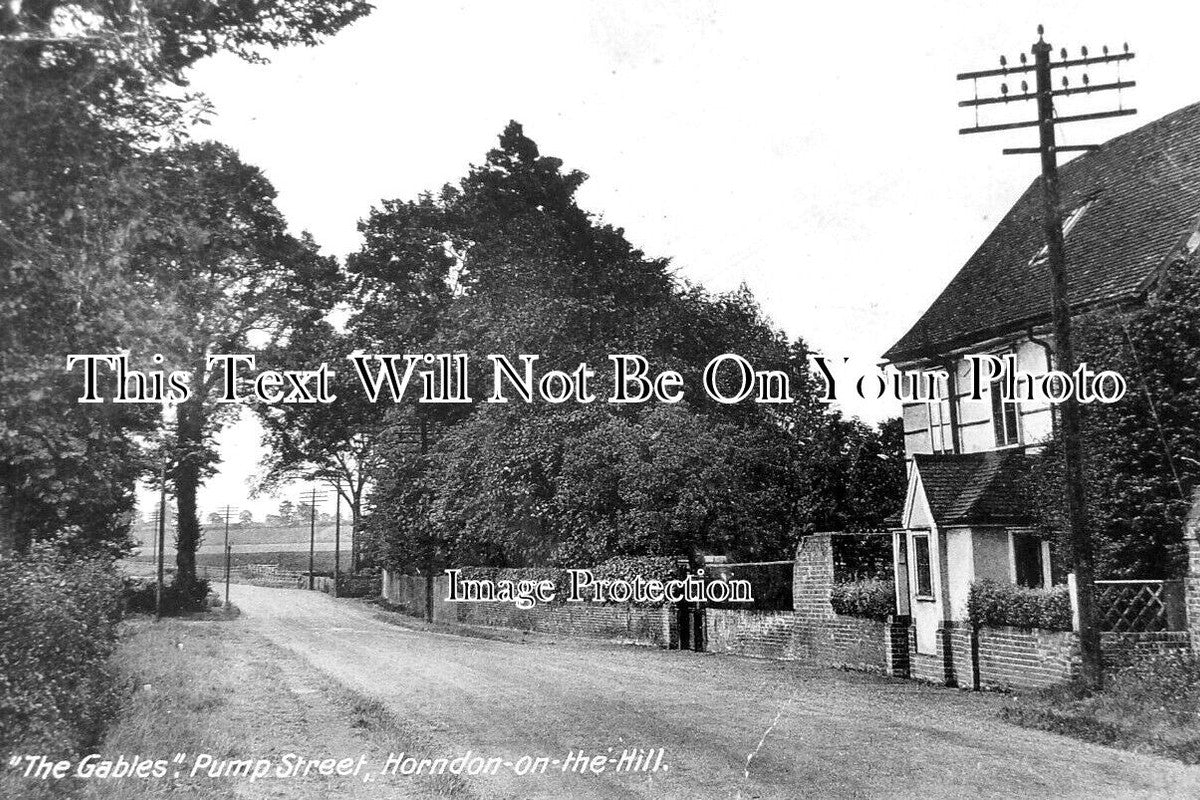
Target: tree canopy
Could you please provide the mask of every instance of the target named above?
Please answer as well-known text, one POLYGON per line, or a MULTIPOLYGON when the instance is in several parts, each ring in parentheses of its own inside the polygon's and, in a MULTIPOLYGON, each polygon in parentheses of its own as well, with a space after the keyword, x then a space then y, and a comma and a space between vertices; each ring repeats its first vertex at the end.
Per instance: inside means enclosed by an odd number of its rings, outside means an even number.
MULTIPOLYGON (((845 421, 818 403, 803 341, 790 342, 771 324, 747 289, 716 295, 676 280, 666 259, 649 258, 629 242, 623 232, 580 209, 575 194, 587 177, 539 151, 517 123, 510 123, 487 158, 458 183, 410 201, 386 200, 361 223, 365 245, 347 261, 356 290, 350 329, 382 352, 465 352, 474 354, 472 386, 486 385, 484 354, 538 353, 542 364, 568 370, 580 362, 606 365, 608 353, 640 353, 657 369, 675 369, 694 390, 708 361, 724 353, 739 353, 760 369, 783 370, 791 376, 795 402, 782 406, 718 403, 696 390, 678 405, 532 404, 396 409, 387 418, 396 446, 380 453, 368 529, 384 562, 428 570, 445 563, 509 566, 552 563, 592 563, 617 554, 691 556, 717 551, 744 558, 789 557, 799 526, 872 525, 881 515, 862 495, 876 492, 885 512, 904 474, 895 436, 886 441, 868 427, 845 421), (401 432, 418 424, 431 435, 424 448, 404 446, 401 432), (890 479, 861 468, 889 448, 890 479), (841 474, 840 497, 819 498, 841 474)), ((602 398, 610 389, 601 370, 595 391, 602 398)))

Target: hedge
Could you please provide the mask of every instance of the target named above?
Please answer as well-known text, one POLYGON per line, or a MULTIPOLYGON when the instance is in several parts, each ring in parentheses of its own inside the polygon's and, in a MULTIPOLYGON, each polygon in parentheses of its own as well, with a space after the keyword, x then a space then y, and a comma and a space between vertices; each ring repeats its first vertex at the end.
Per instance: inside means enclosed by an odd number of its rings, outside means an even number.
POLYGON ((830 600, 834 611, 839 614, 882 620, 896 613, 894 580, 864 579, 856 581, 836 583, 831 588, 830 600))
POLYGON ((65 561, 48 547, 38 547, 29 555, 0 562, 0 642, 0 753, 29 752, 70 753, 93 744, 118 698, 117 686, 106 664, 117 642, 117 626, 123 613, 122 584, 111 561, 99 558, 65 561))
MULTIPOLYGON (((186 591, 175 581, 164 585, 162 600, 162 613, 166 616, 176 616, 187 613, 206 610, 210 585, 208 579, 197 579, 191 586, 190 591, 186 591)), ((139 579, 127 579, 124 586, 124 595, 127 610, 131 612, 153 614, 156 609, 156 580, 141 578, 139 579)))
POLYGON ((971 621, 978 625, 1044 629, 1066 631, 1072 628, 1071 604, 1067 587, 1063 585, 1045 589, 1033 589, 1012 584, 981 579, 971 585, 968 598, 968 615, 971 621))

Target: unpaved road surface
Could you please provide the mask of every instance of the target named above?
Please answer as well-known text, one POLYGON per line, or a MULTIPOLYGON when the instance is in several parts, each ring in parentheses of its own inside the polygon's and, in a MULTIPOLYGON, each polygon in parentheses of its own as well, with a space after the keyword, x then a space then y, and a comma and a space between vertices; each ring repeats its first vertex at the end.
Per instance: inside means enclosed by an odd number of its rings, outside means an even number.
POLYGON ((542 638, 528 643, 472 638, 398 627, 379 620, 367 607, 310 592, 237 586, 232 597, 254 629, 347 686, 376 699, 429 738, 432 757, 460 755, 466 751, 513 760, 525 755, 564 759, 572 749, 598 755, 627 747, 664 748, 667 770, 654 773, 563 774, 557 767, 540 776, 517 776, 504 769, 494 777, 469 779, 480 797, 593 798, 993 798, 1200 797, 1200 768, 1104 748, 1005 724, 995 717, 1004 698, 792 664, 645 648, 599 645, 542 638))

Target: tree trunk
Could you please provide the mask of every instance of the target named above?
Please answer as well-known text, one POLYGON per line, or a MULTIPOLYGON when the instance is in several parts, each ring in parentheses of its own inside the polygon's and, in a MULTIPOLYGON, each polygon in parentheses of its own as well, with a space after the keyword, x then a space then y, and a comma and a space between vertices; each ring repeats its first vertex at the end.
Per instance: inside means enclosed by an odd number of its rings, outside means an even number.
POLYGON ((4 492, 0 490, 0 560, 11 558, 17 555, 19 547, 16 532, 18 528, 14 511, 6 501, 4 492))
POLYGON ((191 401, 179 405, 177 423, 177 462, 173 471, 177 509, 176 564, 177 568, 176 585, 187 593, 196 584, 196 553, 201 537, 197 495, 201 482, 204 440, 204 410, 199 402, 191 401))

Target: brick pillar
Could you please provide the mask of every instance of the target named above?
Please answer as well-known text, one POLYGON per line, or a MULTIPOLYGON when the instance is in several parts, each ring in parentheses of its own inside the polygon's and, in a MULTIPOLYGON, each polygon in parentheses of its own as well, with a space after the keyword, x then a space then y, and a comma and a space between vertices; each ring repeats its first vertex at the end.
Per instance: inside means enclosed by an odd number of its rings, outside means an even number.
POLYGON ((661 628, 664 647, 668 649, 680 649, 680 640, 678 620, 678 609, 676 605, 665 602, 661 608, 661 628))
POLYGON ((1184 538, 1188 553, 1189 568, 1185 584, 1185 595, 1187 626, 1190 636, 1192 652, 1200 654, 1200 487, 1193 491, 1192 506, 1185 525, 1184 538))
POLYGON ((910 677, 910 624, 909 617, 892 615, 888 617, 885 630, 885 674, 894 677, 910 677))
POLYGON ((815 533, 802 538, 798 546, 794 568, 793 595, 795 616, 802 620, 817 622, 833 619, 834 613, 830 600, 834 577, 832 543, 832 535, 828 533, 815 533))

